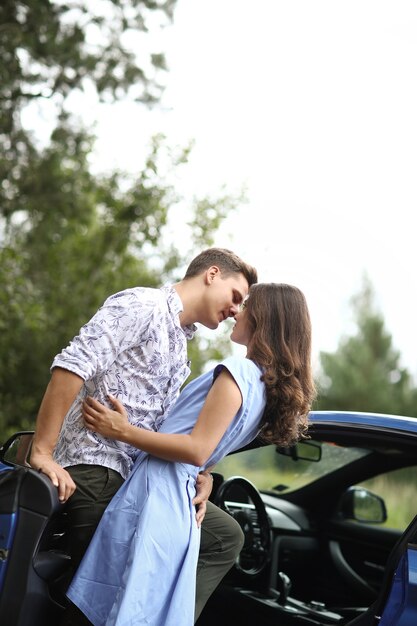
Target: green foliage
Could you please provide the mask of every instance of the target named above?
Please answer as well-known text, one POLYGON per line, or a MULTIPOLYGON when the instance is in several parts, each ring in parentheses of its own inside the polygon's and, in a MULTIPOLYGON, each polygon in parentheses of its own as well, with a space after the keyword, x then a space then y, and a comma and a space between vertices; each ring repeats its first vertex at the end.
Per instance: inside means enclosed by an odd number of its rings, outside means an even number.
MULTIPOLYGON (((53 357, 72 337, 111 293, 136 285, 156 286, 164 282, 198 250, 191 230, 190 249, 181 253, 169 246, 165 247, 163 233, 170 209, 179 198, 166 178, 167 153, 162 138, 155 139, 143 170, 134 178, 119 173, 98 177, 92 176, 88 168, 88 157, 92 140, 84 132, 72 130, 64 118, 53 134, 51 144, 43 151, 32 151, 32 157, 26 168, 21 168, 19 209, 7 223, 0 252, 0 351, 3 356, 0 365, 0 433, 3 438, 18 428, 33 426, 34 418, 49 377, 49 367, 53 357), (163 178, 159 173, 161 157, 164 162, 163 178)), ((228 338, 215 344, 196 338, 190 348, 193 376, 199 374, 207 361, 223 357, 229 351, 228 338)), ((212 211, 223 215, 223 200, 212 202, 212 211)), ((178 168, 187 157, 176 155, 172 168, 178 168)), ((207 246, 213 233, 207 226, 207 246)), ((194 238, 200 242, 200 229, 194 238)))
POLYGON ((194 234, 194 240, 197 247, 202 248, 207 247, 207 242, 212 245, 212 234, 216 232, 224 218, 232 211, 236 209, 237 205, 245 201, 244 191, 238 196, 232 196, 223 190, 223 194, 215 199, 206 198, 200 199, 195 199, 195 210, 189 224, 194 234), (218 209, 221 205, 221 210, 218 209))
POLYGON ((415 515, 415 510, 417 467, 410 467, 396 470, 383 474, 369 480, 361 482, 360 486, 368 489, 383 498, 387 511, 387 519, 382 527, 404 530, 411 521, 415 515))
POLYGON ((352 299, 357 329, 356 335, 344 338, 340 341, 338 349, 335 353, 321 352, 320 357, 322 372, 319 382, 319 396, 315 408, 327 410, 342 410, 369 411, 416 416, 416 407, 417 391, 413 386, 412 378, 406 369, 400 366, 400 353, 393 348, 391 335, 386 331, 383 316, 375 309, 373 291, 369 281, 365 280, 361 292, 352 299))
MULTIPOLYGON (((92 3, 3 0, 0 9, 0 173, 0 366, 0 442, 15 430, 31 428, 49 377, 49 369, 53 356, 60 351, 110 294, 135 285, 156 286, 179 277, 178 272, 201 248, 211 245, 214 231, 237 201, 224 194, 215 199, 200 198, 188 203, 176 193, 172 182, 179 168, 186 166, 190 149, 171 149, 162 137, 155 137, 144 165, 133 175, 117 171, 107 175, 92 175, 89 162, 95 138, 65 111, 65 99, 73 90, 93 87, 102 99, 117 99, 127 94, 146 103, 157 100, 161 92, 158 76, 165 66, 163 54, 144 54, 140 65, 127 45, 129 35, 146 36, 147 24, 158 14, 171 19, 175 0, 102 0, 92 3), (21 114, 26 104, 34 99, 50 98, 61 103, 56 125, 47 146, 40 148, 31 133, 22 127, 21 114), (187 249, 179 250, 164 237, 170 211, 180 203, 191 215, 187 249)), ((229 348, 224 339, 215 346, 197 338, 192 342, 191 353, 193 375, 199 373, 207 360, 222 358, 229 348)))
POLYGON ((102 100, 113 101, 127 95, 148 105, 157 102, 162 92, 162 77, 166 71, 164 54, 152 52, 146 39, 150 23, 155 23, 155 15, 159 18, 158 23, 168 23, 172 18, 176 0, 97 0, 92 3, 75 1, 3 0, 0 4, 0 179, 0 204, 3 215, 7 216, 20 208, 14 199, 20 195, 20 167, 27 165, 33 155, 33 138, 21 125, 21 110, 30 102, 52 101, 59 112, 65 105, 66 98, 74 91, 89 91, 102 100), (130 43, 141 41, 139 63, 130 43))
POLYGON ((162 25, 169 22, 172 18, 176 0, 97 0, 93 2, 82 2, 71 0, 67 2, 32 0, 2 0, 0 8, 0 53, 2 61, 0 79, 0 98, 3 103, 1 114, 1 128, 10 131, 16 120, 15 111, 32 99, 66 96, 75 89, 94 88, 102 99, 115 100, 128 93, 137 99, 149 103, 158 100, 162 88, 158 80, 158 70, 165 70, 165 58, 161 52, 146 51, 148 46, 142 45, 140 66, 129 44, 132 36, 144 42, 150 24, 157 14, 162 25))

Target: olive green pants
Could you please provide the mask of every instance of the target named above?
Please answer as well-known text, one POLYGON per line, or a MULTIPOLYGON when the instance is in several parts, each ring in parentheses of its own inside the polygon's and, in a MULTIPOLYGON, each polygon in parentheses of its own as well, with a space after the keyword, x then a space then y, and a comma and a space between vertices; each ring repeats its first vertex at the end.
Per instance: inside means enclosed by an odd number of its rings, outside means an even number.
MULTIPOLYGON (((67 468, 77 486, 76 490, 67 503, 66 508, 68 519, 68 536, 72 567, 71 577, 75 572, 85 552, 103 513, 111 499, 123 482, 122 477, 115 471, 101 466, 79 465, 67 468)), ((236 560, 244 541, 243 533, 238 523, 229 515, 208 501, 206 514, 201 529, 201 538, 199 558, 197 567, 195 620, 197 620, 209 597, 236 560)), ((91 624, 76 607, 70 605, 60 622, 61 626, 83 626, 91 624)))

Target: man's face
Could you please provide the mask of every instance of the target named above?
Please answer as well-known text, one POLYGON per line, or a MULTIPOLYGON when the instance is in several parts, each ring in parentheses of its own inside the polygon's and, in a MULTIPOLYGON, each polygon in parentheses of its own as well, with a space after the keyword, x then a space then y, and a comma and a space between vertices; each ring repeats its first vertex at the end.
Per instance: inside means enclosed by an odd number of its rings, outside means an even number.
POLYGON ((230 274, 223 278, 220 271, 210 276, 210 281, 206 294, 205 303, 204 320, 199 321, 209 328, 214 329, 218 327, 219 323, 230 317, 234 317, 239 310, 239 306, 247 296, 249 288, 248 283, 243 274, 234 273, 230 274))

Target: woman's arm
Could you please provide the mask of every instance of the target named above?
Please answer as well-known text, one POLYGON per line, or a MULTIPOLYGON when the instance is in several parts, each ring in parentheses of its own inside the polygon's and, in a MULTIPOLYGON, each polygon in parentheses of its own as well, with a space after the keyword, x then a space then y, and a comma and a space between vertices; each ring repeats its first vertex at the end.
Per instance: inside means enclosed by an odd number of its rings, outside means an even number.
POLYGON ((227 369, 222 369, 211 388, 191 434, 174 434, 154 432, 139 428, 128 423, 126 410, 117 399, 109 396, 116 410, 111 410, 92 398, 88 398, 83 404, 83 414, 86 425, 89 430, 96 431, 107 437, 128 443, 155 456, 166 460, 189 463, 199 467, 203 466, 215 449, 242 404, 242 397, 239 387, 227 369))

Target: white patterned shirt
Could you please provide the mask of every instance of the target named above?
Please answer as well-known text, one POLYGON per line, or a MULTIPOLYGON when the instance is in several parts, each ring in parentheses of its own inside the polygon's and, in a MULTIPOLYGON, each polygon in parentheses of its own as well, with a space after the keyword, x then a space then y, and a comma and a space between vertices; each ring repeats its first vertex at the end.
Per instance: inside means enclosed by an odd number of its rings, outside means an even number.
POLYGON ((139 451, 131 445, 106 438, 85 428, 81 413, 81 403, 88 394, 109 407, 108 393, 119 399, 126 409, 131 423, 149 430, 158 430, 176 399, 182 385, 190 373, 187 357, 187 340, 192 338, 196 329, 194 325, 182 328, 179 319, 179 314, 183 309, 180 297, 172 286, 165 286, 159 289, 137 287, 120 292, 110 296, 89 322, 81 328, 80 332, 53 361, 51 368, 60 367, 75 373, 85 381, 81 390, 65 418, 54 454, 55 460, 64 467, 81 464, 101 465, 114 469, 126 478, 139 451))

